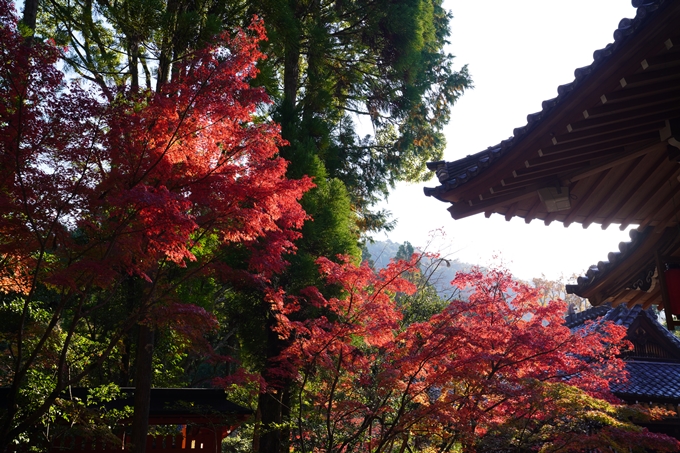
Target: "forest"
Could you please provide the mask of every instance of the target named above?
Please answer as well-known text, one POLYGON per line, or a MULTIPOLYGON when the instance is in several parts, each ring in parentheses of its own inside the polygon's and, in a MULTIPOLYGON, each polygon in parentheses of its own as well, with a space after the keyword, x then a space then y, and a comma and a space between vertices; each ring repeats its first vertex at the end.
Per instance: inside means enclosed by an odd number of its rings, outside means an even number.
POLYGON ((232 0, 27 0, 19 5, 0 0, 0 391, 0 452, 47 451, 67 434, 120 442, 120 430, 129 431, 131 452, 144 453, 149 427, 149 401, 152 388, 219 388, 251 414, 221 445, 226 452, 471 452, 578 451, 606 448, 616 451, 678 451, 678 440, 649 432, 636 424, 670 415, 665 410, 623 405, 609 390, 609 382, 624 378, 620 355, 628 346, 622 327, 602 323, 572 332, 564 325, 565 301, 546 301, 541 289, 516 280, 504 268, 460 268, 443 296, 431 271, 452 265, 448 258, 404 244, 377 266, 367 253, 372 234, 392 228, 389 214, 375 208, 397 181, 419 182, 428 178, 425 162, 440 159, 445 145, 442 130, 457 99, 473 85, 466 66, 456 70, 446 50, 451 17, 439 0, 232 0), (122 410, 107 410, 104 404, 134 386, 134 403, 122 410), (74 388, 87 389, 87 397, 77 397, 74 388))

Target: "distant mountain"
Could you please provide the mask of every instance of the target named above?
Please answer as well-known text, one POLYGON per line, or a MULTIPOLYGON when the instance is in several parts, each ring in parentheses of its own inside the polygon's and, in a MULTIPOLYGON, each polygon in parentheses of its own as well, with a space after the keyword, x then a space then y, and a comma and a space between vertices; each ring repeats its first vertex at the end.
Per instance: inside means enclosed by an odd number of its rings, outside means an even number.
MULTIPOLYGON (((400 244, 389 240, 385 241, 376 241, 372 243, 367 243, 366 248, 370 255, 370 259, 373 263, 375 269, 381 269, 385 267, 389 264, 390 260, 394 258, 397 254, 400 244)), ((363 260, 367 259, 364 255, 363 260)))
MULTIPOLYGON (((443 259, 436 262, 431 262, 425 259, 422 265, 423 270, 432 269, 431 282, 436 289, 440 297, 447 299, 453 296, 454 291, 450 284, 455 277, 456 272, 469 270, 473 265, 468 263, 461 262, 457 259, 443 259)), ((367 243, 365 247, 370 255, 370 259, 377 270, 385 267, 397 254, 401 244, 388 240, 386 241, 376 241, 372 243, 367 243)))

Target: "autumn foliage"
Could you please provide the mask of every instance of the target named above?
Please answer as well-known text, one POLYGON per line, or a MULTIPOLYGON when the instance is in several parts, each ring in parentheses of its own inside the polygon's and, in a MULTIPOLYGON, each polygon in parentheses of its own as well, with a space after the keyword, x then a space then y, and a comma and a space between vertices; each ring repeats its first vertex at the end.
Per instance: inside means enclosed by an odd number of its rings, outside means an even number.
POLYGON ((258 42, 264 38, 262 22, 255 20, 248 29, 215 37, 211 45, 173 64, 173 78, 156 92, 135 90, 126 85, 105 87, 80 80, 68 82, 56 65, 60 49, 37 39, 25 40, 18 32, 10 3, 0 2, 0 228, 0 279, 3 307, 2 341, 7 345, 3 352, 0 385, 10 387, 7 409, 0 420, 0 440, 3 445, 29 427, 35 426, 67 386, 79 383, 112 355, 121 353, 121 339, 137 322, 154 323, 154 315, 180 313, 183 323, 174 323, 180 334, 197 335, 191 329, 212 328, 211 314, 176 299, 175 288, 192 277, 209 271, 227 248, 238 248, 247 261, 241 269, 262 286, 285 265, 283 254, 294 249, 293 243, 306 216, 297 201, 311 185, 309 178, 296 181, 285 179, 286 162, 276 155, 283 142, 276 124, 257 120, 257 109, 270 102, 263 90, 249 85, 259 59, 258 42), (118 318, 101 318, 111 304, 119 304, 118 318))
POLYGON ((513 280, 505 270, 475 271, 458 275, 453 283, 466 295, 425 321, 407 324, 395 299, 408 297, 416 288, 406 275, 416 271, 419 257, 397 262, 376 273, 366 265, 357 266, 349 259, 316 261, 327 286, 288 295, 279 280, 306 216, 298 201, 312 185, 311 179, 289 180, 279 150, 286 145, 276 125, 258 116, 270 101, 262 89, 249 86, 262 57, 257 43, 264 38, 262 23, 256 18, 248 29, 220 34, 208 46, 172 63, 172 77, 155 92, 124 83, 110 87, 102 80, 67 80, 57 65, 61 50, 50 43, 20 36, 9 2, 0 0, 0 359, 0 386, 8 390, 0 421, 0 449, 26 438, 34 445, 51 441, 40 429, 65 413, 64 392, 69 386, 97 384, 90 376, 108 366, 129 375, 131 330, 140 325, 173 331, 183 349, 205 344, 204 333, 217 327, 216 314, 189 301, 204 281, 234 283, 235 288, 247 287, 269 311, 282 352, 261 370, 238 369, 220 381, 237 387, 242 377, 260 374, 261 391, 284 387, 292 392, 289 426, 291 448, 301 452, 507 451, 653 448, 659 451, 677 451, 677 441, 643 431, 630 422, 630 417, 660 417, 664 413, 620 406, 607 387, 612 379, 625 379, 619 354, 625 332, 618 326, 597 324, 572 332, 563 325, 564 303, 539 304, 536 290, 513 280))
POLYGON ((630 445, 653 447, 663 451, 675 451, 678 441, 649 433, 630 423, 629 416, 652 417, 656 414, 617 405, 607 386, 611 379, 624 379, 622 361, 616 356, 625 345, 623 327, 612 325, 592 325, 574 333, 563 325, 564 302, 555 301, 547 305, 539 304, 537 290, 515 281, 505 270, 475 271, 458 275, 452 284, 466 290, 468 297, 455 301, 428 321, 399 328, 400 314, 393 301, 394 293, 412 291, 413 285, 401 277, 416 265, 416 256, 409 262, 397 262, 375 275, 367 266, 357 267, 321 259, 318 264, 330 283, 342 286, 344 297, 326 299, 315 290, 281 305, 289 308, 288 316, 281 312, 281 334, 291 339, 291 346, 280 356, 280 371, 293 373, 298 385, 292 444, 296 451, 342 452, 347 451, 466 451, 578 451, 584 448, 614 447, 627 452, 630 445), (324 314, 314 319, 291 321, 296 309, 307 304, 318 308, 324 314))

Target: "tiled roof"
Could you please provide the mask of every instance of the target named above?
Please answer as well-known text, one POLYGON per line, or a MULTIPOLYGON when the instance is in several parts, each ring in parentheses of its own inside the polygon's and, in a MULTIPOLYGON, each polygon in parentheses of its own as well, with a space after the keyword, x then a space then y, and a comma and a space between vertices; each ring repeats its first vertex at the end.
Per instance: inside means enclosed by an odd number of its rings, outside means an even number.
POLYGON ((601 322, 610 321, 617 325, 621 325, 628 328, 638 316, 643 316, 647 318, 658 333, 665 337, 667 341, 680 350, 680 339, 674 335, 659 322, 656 313, 650 309, 643 309, 641 305, 636 305, 631 308, 621 305, 613 308, 608 303, 600 306, 590 308, 581 312, 570 314, 565 317, 565 325, 571 329, 575 329, 589 321, 601 322))
MULTIPOLYGON (((680 363, 673 363, 661 361, 644 361, 631 359, 626 361, 625 368, 629 375, 628 381, 620 383, 613 383, 611 389, 616 395, 627 401, 680 403, 680 363)), ((618 325, 630 328, 634 320, 641 316, 645 317, 656 331, 667 340, 670 345, 680 351, 680 340, 660 324, 654 311, 642 309, 639 305, 629 308, 622 305, 614 308, 608 305, 603 305, 580 312, 568 315, 565 319, 565 324, 572 329, 577 329, 588 321, 601 322, 610 321, 618 325)))
MULTIPOLYGON (((643 310, 641 306, 635 306, 630 309, 624 306, 620 306, 613 308, 608 303, 600 306, 590 308, 581 312, 570 314, 565 317, 565 325, 571 329, 577 329, 588 321, 594 321, 598 323, 609 321, 617 325, 621 325, 627 328, 629 328, 633 322, 642 312, 646 314, 651 321, 659 326, 661 330, 665 330, 658 322, 656 315, 649 310, 643 310)), ((678 345, 680 348, 680 339, 678 345)))
POLYGON ((612 384, 611 389, 616 395, 625 400, 636 400, 642 402, 662 402, 666 403, 675 402, 680 402, 680 363, 645 362, 639 361, 631 361, 626 363, 625 367, 629 374, 628 382, 612 384))
POLYGON ((639 304, 647 307, 657 304, 661 306, 662 302, 657 265, 657 254, 664 263, 680 262, 680 237, 676 226, 670 226, 661 231, 657 228, 648 227, 642 232, 631 230, 631 242, 620 242, 618 252, 609 253, 608 259, 590 267, 585 275, 578 277, 577 284, 566 285, 566 292, 586 298, 595 306, 610 301, 613 305, 624 304, 630 305, 639 304))
POLYGON ((602 306, 595 307, 579 312, 568 315, 565 319, 565 325, 571 329, 573 329, 583 325, 587 321, 592 321, 606 314, 610 309, 611 311, 611 306, 607 305, 600 305, 602 306))
POLYGON ((562 105, 567 98, 576 90, 586 83, 591 73, 608 62, 609 58, 619 50, 624 48, 632 35, 646 23, 661 7, 670 3, 674 0, 633 0, 632 5, 637 8, 635 17, 631 19, 625 18, 621 20, 613 34, 614 41, 602 49, 596 50, 593 54, 593 64, 574 70, 574 81, 557 87, 558 97, 543 101, 541 111, 527 115, 527 125, 513 129, 513 135, 500 143, 485 150, 453 162, 438 161, 428 163, 428 169, 435 171, 441 185, 435 188, 424 188, 425 195, 434 196, 456 188, 472 179, 509 151, 540 123, 545 118, 562 105))

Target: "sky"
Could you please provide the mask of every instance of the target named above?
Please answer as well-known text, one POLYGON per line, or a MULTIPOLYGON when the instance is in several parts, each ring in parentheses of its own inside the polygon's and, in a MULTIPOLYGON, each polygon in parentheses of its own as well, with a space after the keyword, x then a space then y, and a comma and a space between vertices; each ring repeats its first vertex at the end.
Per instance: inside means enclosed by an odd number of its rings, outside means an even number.
MULTIPOLYGON (((457 68, 467 63, 475 88, 465 93, 453 108, 450 122, 445 131, 447 142, 444 159, 452 161, 483 150, 511 136, 514 128, 526 125, 526 115, 541 110, 541 101, 557 96, 557 86, 574 81, 574 69, 592 64, 592 53, 613 41, 613 33, 622 18, 636 16, 630 0, 445 0, 444 7, 453 13, 449 51, 454 55, 457 68)), ((392 232, 376 235, 375 239, 399 242, 408 241, 417 246, 439 251, 450 258, 473 264, 487 265, 502 262, 516 277, 527 280, 544 275, 551 279, 583 274, 589 266, 607 258, 608 252, 618 250, 618 242, 630 240, 628 233, 613 225, 604 231, 596 223, 586 230, 576 223, 567 228, 557 221, 548 226, 538 219, 527 225, 522 218, 514 218, 509 222, 495 213, 488 219, 482 214, 454 221, 447 210, 448 204, 423 195, 423 187, 436 187, 436 179, 424 184, 399 184, 381 207, 390 210, 398 224, 392 232), (431 241, 431 232, 438 229, 446 235, 431 241)))

